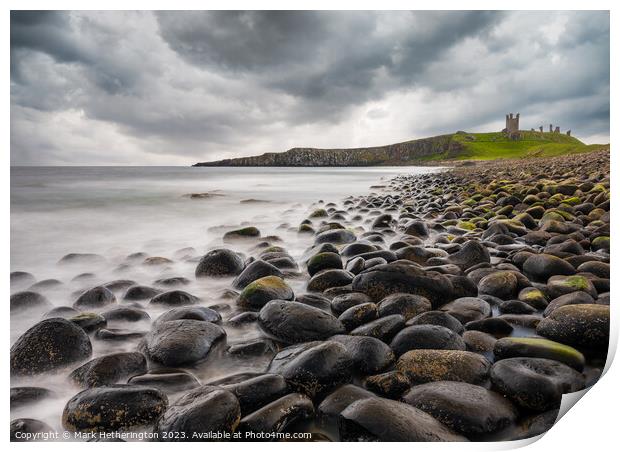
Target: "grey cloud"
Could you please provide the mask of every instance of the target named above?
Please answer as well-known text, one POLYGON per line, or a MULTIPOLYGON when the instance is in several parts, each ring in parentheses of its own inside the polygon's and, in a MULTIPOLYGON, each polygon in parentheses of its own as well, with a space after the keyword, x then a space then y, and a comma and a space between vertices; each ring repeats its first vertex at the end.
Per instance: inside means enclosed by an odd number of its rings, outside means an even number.
POLYGON ((505 111, 520 111, 528 127, 550 121, 572 129, 581 136, 609 134, 609 14, 605 12, 432 12, 286 12, 11 12, 11 157, 13 163, 124 163, 139 156, 139 163, 190 163, 197 160, 285 150, 289 146, 354 146, 373 145, 466 129, 499 127, 505 111), (97 152, 103 142, 108 149, 101 156, 97 152), (398 101, 403 98, 413 99, 409 105, 398 101))

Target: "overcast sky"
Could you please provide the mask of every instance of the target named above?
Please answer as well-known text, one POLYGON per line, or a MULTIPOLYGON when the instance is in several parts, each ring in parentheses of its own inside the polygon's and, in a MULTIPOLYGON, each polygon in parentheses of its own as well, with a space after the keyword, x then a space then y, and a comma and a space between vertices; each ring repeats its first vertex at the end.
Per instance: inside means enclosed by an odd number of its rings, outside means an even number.
POLYGON ((495 131, 503 129, 505 112, 521 112, 521 129, 552 123, 589 143, 609 143, 609 16, 606 12, 12 12, 11 17, 11 163, 19 165, 185 165, 200 161, 283 151, 292 147, 352 147, 380 145, 458 131, 495 131))

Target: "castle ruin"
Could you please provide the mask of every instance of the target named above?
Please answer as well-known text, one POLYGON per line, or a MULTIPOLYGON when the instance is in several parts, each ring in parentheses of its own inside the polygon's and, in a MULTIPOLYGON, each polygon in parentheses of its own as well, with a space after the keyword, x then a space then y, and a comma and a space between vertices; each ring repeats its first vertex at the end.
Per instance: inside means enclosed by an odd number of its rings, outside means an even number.
MULTIPOLYGON (((520 138, 519 127, 520 114, 513 115, 513 113, 506 114, 506 123, 505 127, 502 131, 502 133, 506 134, 509 138, 514 140, 520 138)), ((549 133, 560 133, 560 126, 553 126, 553 124, 549 124, 549 133)), ((566 132, 566 136, 571 136, 571 129, 566 132)), ((544 132, 543 126, 539 126, 540 133, 544 132)), ((535 129, 531 127, 530 131, 535 131, 535 129)))
POLYGON ((506 134, 511 139, 517 139, 520 137, 519 130, 519 122, 520 114, 518 113, 514 117, 512 112, 506 115, 506 126, 502 132, 506 134))

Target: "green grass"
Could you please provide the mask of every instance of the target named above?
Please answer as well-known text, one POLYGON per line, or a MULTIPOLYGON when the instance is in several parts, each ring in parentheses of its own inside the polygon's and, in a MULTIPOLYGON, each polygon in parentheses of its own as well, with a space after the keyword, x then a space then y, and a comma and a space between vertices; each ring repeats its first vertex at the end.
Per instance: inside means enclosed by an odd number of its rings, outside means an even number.
POLYGON ((460 132, 452 136, 452 143, 449 151, 427 157, 423 160, 477 160, 512 159, 538 157, 551 157, 560 155, 581 153, 604 149, 608 149, 610 145, 587 145, 576 138, 557 133, 522 131, 520 139, 513 141, 501 132, 489 133, 466 133, 460 132))

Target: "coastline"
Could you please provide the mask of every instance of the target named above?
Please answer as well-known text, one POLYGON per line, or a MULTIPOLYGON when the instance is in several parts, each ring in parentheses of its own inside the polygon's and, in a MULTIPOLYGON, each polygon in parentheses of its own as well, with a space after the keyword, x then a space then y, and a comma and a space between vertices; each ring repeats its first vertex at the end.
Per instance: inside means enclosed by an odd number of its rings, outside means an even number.
MULTIPOLYGON (((201 431, 237 433, 279 431, 312 433, 315 440, 419 440, 429 435, 438 440, 513 440, 540 434, 553 425, 562 392, 577 391, 596 382, 605 363, 609 331, 609 152, 600 152, 520 162, 519 166, 504 161, 452 168, 441 172, 392 178, 365 195, 318 202, 308 210, 297 231, 311 244, 301 257, 289 253, 286 242, 249 224, 223 234, 223 245, 206 253, 181 257, 188 272, 154 282, 113 280, 83 291, 65 311, 46 312, 44 285, 39 296, 11 296, 11 315, 47 316, 19 338, 11 348, 12 404, 36 404, 52 397, 43 386, 36 395, 14 386, 52 374, 73 384, 63 396, 63 429, 72 433, 93 429, 109 432, 134 424, 162 435, 174 426, 183 425, 185 436, 201 431), (98 409, 78 417, 77 407, 93 404, 111 409, 135 396, 141 399, 114 420, 98 409), (185 410, 185 400, 195 400, 205 413, 219 412, 218 418, 205 417, 209 425, 192 424, 195 413, 185 410), (203 300, 184 288, 192 280, 218 290, 216 299, 203 300), (227 362, 222 376, 204 380, 200 374, 227 362), (92 359, 94 345, 106 344, 107 352, 92 359), (396 420, 405 416, 408 427, 399 431, 396 420), (256 335, 239 335, 248 328, 256 335), (41 351, 54 348, 54 357, 41 351), (23 359, 34 353, 35 361, 23 359)), ((162 268, 180 257, 164 256, 136 256, 126 264, 162 268)), ((98 257, 78 254, 64 257, 61 264, 88 268, 98 257)), ((30 278, 18 271, 10 277, 15 285, 30 278)))

